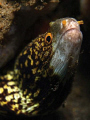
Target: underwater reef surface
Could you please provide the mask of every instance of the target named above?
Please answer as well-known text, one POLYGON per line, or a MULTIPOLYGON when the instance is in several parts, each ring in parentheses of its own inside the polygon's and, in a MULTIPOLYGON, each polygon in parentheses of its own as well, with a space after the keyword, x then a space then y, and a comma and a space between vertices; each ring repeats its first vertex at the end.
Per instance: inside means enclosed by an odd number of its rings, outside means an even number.
MULTIPOLYGON (((33 0, 23 2, 21 1, 16 1, 8 0, 10 1, 2 0, 0 2, 0 68, 11 59, 12 59, 15 54, 25 39, 26 40, 25 34, 27 33, 27 29, 29 29, 33 24, 34 26, 35 22, 39 17, 44 16, 47 14, 48 14, 57 6, 58 2, 57 2, 53 4, 50 1, 46 2, 39 2, 38 0, 32 1, 33 0)), ((30 37, 30 34, 29 35, 30 37)))

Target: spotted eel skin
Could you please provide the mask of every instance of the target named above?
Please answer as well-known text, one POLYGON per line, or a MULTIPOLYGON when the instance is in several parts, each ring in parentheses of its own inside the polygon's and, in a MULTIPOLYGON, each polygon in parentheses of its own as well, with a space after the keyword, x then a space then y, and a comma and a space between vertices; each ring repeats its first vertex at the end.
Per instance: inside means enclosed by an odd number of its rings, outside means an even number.
POLYGON ((59 107, 65 98, 68 89, 67 85, 71 84, 72 79, 71 79, 75 71, 75 69, 77 65, 80 49, 82 41, 82 33, 81 33, 79 25, 82 24, 82 21, 76 21, 75 19, 71 18, 63 18, 49 23, 50 26, 48 30, 45 34, 40 35, 25 47, 23 51, 21 52, 17 58, 14 66, 14 70, 6 74, 7 75, 0 76, 0 106, 10 112, 14 112, 15 114, 20 115, 21 114, 30 116, 43 114, 48 113, 59 107))

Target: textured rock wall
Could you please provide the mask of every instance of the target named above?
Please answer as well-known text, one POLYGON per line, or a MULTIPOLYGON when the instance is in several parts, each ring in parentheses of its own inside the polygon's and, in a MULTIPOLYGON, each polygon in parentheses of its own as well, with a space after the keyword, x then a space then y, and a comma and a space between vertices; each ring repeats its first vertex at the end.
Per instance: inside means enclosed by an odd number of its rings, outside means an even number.
MULTIPOLYGON (((9 61, 9 60, 13 58, 13 57, 16 53, 19 47, 20 45, 21 47, 21 43, 23 43, 25 35, 27 29, 31 27, 40 16, 45 16, 45 15, 50 13, 56 7, 58 3, 58 0, 53 4, 50 1, 50 0, 48 2, 44 2, 40 0, 30 0, 22 1, 24 0, 18 1, 20 0, 15 1, 15 2, 11 0, 7 1, 1 0, 0 3, 0 67, 1 67, 9 61)), ((30 34, 29 35, 30 37, 30 34)))

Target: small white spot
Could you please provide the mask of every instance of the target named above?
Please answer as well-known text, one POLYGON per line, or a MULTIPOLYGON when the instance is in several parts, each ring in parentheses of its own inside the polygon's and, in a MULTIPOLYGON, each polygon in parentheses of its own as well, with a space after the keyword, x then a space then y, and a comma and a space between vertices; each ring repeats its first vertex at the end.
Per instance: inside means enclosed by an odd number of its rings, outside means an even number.
POLYGON ((71 40, 71 37, 69 37, 69 40, 71 40))
POLYGON ((63 27, 63 25, 61 21, 61 30, 63 27))

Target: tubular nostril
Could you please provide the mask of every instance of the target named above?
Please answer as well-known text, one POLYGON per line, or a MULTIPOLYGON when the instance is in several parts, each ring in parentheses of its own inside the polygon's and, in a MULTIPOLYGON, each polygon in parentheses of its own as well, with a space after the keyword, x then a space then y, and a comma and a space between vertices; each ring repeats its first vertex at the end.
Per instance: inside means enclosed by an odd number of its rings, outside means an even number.
POLYGON ((62 23, 64 27, 66 24, 66 20, 63 20, 62 23))
POLYGON ((79 25, 84 24, 83 20, 79 21, 77 21, 79 25))

